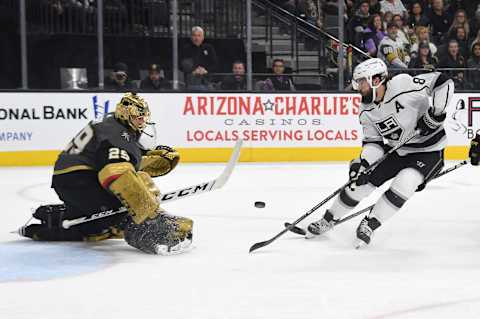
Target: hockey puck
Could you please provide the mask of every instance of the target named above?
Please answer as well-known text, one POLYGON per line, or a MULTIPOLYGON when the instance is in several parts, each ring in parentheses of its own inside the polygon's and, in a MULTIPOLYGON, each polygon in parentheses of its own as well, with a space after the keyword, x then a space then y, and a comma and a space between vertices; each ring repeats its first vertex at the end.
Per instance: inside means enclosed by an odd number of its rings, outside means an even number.
POLYGON ((266 206, 265 202, 261 201, 256 201, 254 204, 255 207, 258 208, 264 208, 266 206))

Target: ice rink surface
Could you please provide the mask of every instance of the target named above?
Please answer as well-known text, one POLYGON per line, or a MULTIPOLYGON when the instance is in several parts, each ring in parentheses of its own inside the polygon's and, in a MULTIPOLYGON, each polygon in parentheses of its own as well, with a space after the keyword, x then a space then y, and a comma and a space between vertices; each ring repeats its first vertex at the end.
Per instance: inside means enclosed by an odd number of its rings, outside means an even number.
MULTIPOLYGON (((55 193, 49 187, 51 168, 0 168, 0 191, 3 207, 0 228, 0 319, 136 318, 196 319, 317 318, 480 318, 480 168, 465 166, 431 183, 423 193, 418 193, 404 206, 403 210, 378 230, 370 247, 360 251, 353 249, 354 232, 360 217, 345 223, 323 238, 306 240, 294 234, 287 234, 269 246, 248 255, 248 249, 253 243, 269 239, 281 230, 284 222, 294 220, 345 182, 347 177, 347 164, 239 164, 227 185, 221 190, 164 205, 170 213, 191 217, 195 220, 194 241, 195 249, 186 254, 167 257, 147 255, 128 246, 121 239, 94 244, 78 243, 43 244, 26 240, 9 233, 27 221, 33 208, 43 203, 58 203, 55 193), (266 208, 258 209, 253 205, 256 200, 266 201, 266 208)), ((213 165, 181 165, 169 175, 155 180, 161 189, 168 190, 211 179, 222 171, 223 164, 213 165)), ((375 193, 363 207, 371 203, 379 193, 375 193)), ((322 209, 309 220, 321 217, 322 209)))

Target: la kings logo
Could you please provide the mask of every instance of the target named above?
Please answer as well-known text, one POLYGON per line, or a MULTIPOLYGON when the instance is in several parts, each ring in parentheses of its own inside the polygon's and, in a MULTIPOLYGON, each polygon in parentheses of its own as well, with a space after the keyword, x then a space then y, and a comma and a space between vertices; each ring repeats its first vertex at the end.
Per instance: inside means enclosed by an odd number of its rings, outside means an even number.
POLYGON ((399 124, 396 118, 392 116, 389 116, 389 117, 379 122, 376 122, 375 124, 378 130, 384 138, 391 140, 397 141, 400 140, 400 139, 403 134, 403 129, 399 124))

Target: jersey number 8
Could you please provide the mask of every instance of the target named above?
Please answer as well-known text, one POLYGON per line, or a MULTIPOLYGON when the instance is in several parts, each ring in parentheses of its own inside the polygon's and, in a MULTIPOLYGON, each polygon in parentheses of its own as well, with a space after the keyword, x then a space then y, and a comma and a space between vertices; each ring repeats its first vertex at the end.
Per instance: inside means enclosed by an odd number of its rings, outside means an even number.
POLYGON ((420 78, 416 77, 413 77, 413 81, 414 83, 422 85, 425 84, 426 80, 425 82, 425 79, 420 78))

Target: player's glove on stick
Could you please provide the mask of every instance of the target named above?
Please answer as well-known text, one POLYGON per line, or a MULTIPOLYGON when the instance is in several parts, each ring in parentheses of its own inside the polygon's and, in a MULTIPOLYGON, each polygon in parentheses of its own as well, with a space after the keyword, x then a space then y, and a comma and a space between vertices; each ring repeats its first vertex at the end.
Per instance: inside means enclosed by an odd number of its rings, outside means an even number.
POLYGON ((470 162, 472 165, 477 166, 479 165, 480 147, 480 135, 478 134, 476 134, 475 138, 471 141, 470 146, 469 152, 470 162))
POLYGON ((422 117, 418 120, 417 125, 415 129, 420 131, 419 135, 424 136, 426 136, 432 133, 439 128, 442 124, 446 117, 446 114, 436 115, 434 115, 432 110, 433 109, 429 108, 422 117))
POLYGON ((177 151, 170 147, 161 145, 157 146, 155 150, 148 151, 142 158, 140 170, 148 173, 151 177, 155 177, 162 176, 167 174, 176 167, 179 161, 180 157, 177 151))
POLYGON ((350 179, 358 178, 356 181, 356 185, 359 186, 367 184, 369 181, 369 174, 361 174, 369 167, 369 163, 366 160, 361 158, 353 159, 350 163, 349 171, 349 175, 350 179))

